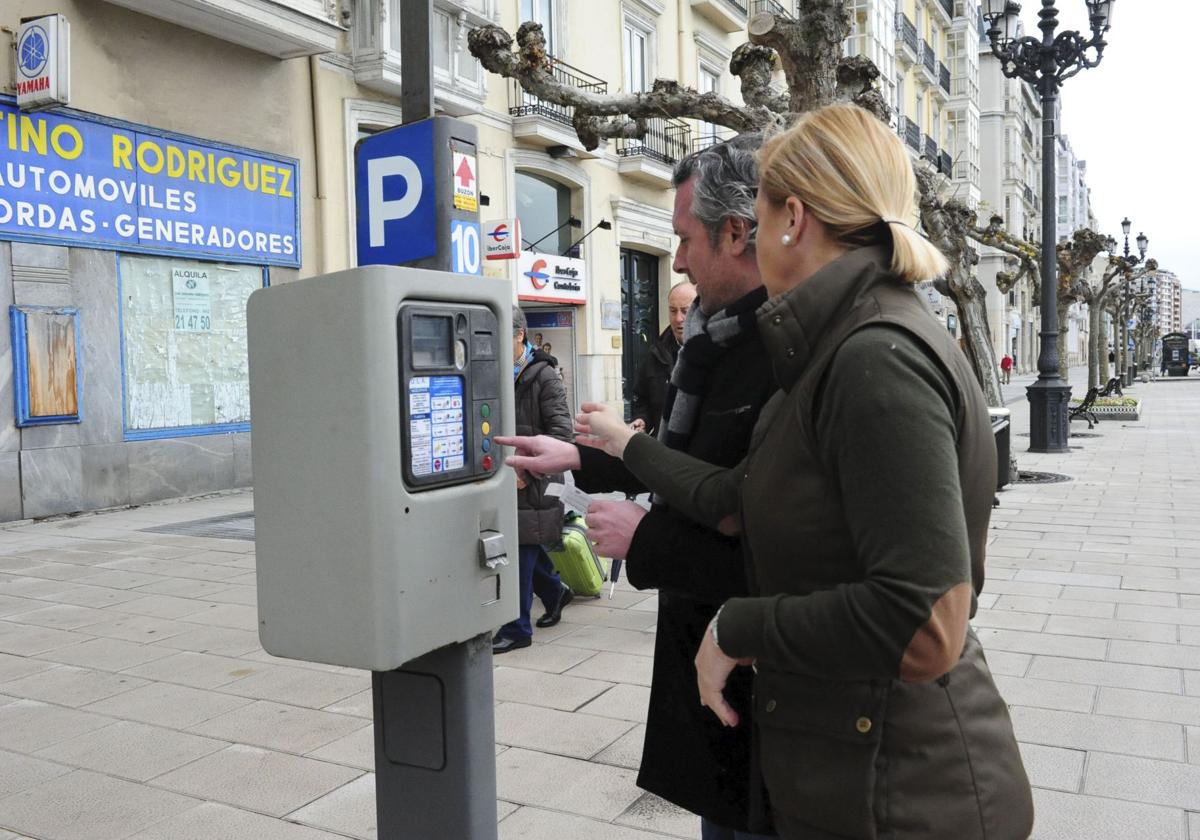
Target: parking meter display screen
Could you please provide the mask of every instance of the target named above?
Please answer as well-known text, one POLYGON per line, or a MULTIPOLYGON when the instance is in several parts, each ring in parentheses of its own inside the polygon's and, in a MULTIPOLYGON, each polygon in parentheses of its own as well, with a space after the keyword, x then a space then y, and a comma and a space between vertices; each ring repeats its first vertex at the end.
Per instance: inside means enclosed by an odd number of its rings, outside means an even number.
MULTIPOLYGON (((409 378, 410 470, 413 476, 430 476, 462 469, 465 465, 464 386, 462 376, 417 376, 409 378)), ((447 352, 449 352, 449 319, 430 318, 431 321, 445 320, 447 327, 447 352)))
POLYGON ((414 315, 411 320, 411 363, 414 368, 451 367, 454 363, 452 333, 452 318, 448 316, 414 315))

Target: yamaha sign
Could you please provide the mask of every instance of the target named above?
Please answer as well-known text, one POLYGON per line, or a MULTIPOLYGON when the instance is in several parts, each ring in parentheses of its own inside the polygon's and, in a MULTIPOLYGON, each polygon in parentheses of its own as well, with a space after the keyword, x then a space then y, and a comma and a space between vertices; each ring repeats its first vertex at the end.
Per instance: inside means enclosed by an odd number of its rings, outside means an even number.
POLYGON ((17 105, 23 111, 68 104, 70 99, 70 69, 69 24, 65 17, 55 14, 40 17, 23 19, 17 32, 16 53, 16 79, 17 105))

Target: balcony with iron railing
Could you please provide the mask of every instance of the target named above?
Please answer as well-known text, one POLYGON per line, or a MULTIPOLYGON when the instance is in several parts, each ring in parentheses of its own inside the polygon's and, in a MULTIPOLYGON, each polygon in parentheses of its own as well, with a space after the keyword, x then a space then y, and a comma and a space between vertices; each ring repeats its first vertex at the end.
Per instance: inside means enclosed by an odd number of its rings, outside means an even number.
POLYGON ((1035 198, 1034 193, 1031 187, 1027 185, 1023 185, 1023 193, 1025 201, 1031 204, 1035 204, 1035 198))
POLYGON ((648 185, 664 187, 670 186, 674 165, 689 153, 692 147, 692 128, 682 120, 662 118, 647 119, 647 131, 642 138, 620 139, 617 144, 618 169, 621 174, 648 185))
POLYGON ((747 22, 747 8, 744 0, 691 0, 691 5, 693 12, 703 17, 727 34, 744 30, 747 22))
POLYGON ((345 30, 339 22, 334 5, 320 0, 274 0, 268 3, 257 0, 109 0, 113 3, 143 14, 157 17, 179 26, 281 59, 335 52, 345 30))
POLYGON ((951 76, 949 68, 943 63, 939 61, 938 68, 939 83, 940 87, 947 97, 951 94, 951 76))
POLYGON ((943 23, 948 26, 953 22, 954 16, 954 4, 953 0, 933 0, 927 5, 937 11, 935 12, 943 17, 943 23))
POLYGON ((897 131, 900 136, 911 149, 919 153, 921 150, 921 133, 916 122, 904 116, 900 116, 898 119, 897 131))
POLYGON ((750 0, 749 7, 749 15, 751 17, 762 12, 769 12, 779 17, 790 18, 794 18, 794 6, 795 0, 789 0, 786 2, 779 2, 779 0, 750 0))
POLYGON ((921 44, 922 48, 921 53, 922 68, 929 85, 936 87, 939 83, 938 70, 938 61, 933 47, 927 41, 922 40, 921 44))
POLYGON ((925 158, 936 166, 938 161, 938 156, 939 152, 937 144, 930 135, 924 135, 923 142, 922 154, 925 158))
POLYGON ((700 129, 691 140, 691 152, 698 152, 730 139, 735 135, 731 132, 719 128, 710 124, 701 124, 700 129))
POLYGON ((908 65, 916 64, 919 59, 921 42, 914 23, 902 12, 896 12, 896 30, 897 60, 906 60, 908 65))
POLYGON ((954 162, 952 156, 944 150, 939 152, 938 161, 938 168, 940 172, 950 178, 954 178, 954 162))
POLYGON ((1031 128, 1027 123, 1023 127, 1023 131, 1025 140, 1030 146, 1034 146, 1034 136, 1033 132, 1031 128))
MULTIPOLYGON (((580 156, 595 157, 602 153, 603 146, 591 153, 584 150, 573 127, 574 107, 561 105, 544 100, 524 89, 517 81, 513 80, 510 87, 510 114, 513 118, 513 137, 541 147, 565 146, 575 150, 580 156)), ((592 94, 607 95, 607 82, 551 57, 551 72, 555 81, 592 94)))

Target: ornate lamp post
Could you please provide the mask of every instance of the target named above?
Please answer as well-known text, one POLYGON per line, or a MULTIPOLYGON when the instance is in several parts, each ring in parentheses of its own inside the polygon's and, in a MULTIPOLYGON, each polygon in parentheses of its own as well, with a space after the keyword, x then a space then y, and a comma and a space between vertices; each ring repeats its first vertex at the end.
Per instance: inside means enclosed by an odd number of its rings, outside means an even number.
POLYGON ((1056 34, 1058 23, 1056 0, 1041 0, 1040 23, 1043 37, 1018 36, 1020 5, 1012 0, 983 0, 983 14, 989 25, 988 36, 1006 77, 1023 79, 1039 89, 1042 111, 1043 166, 1042 177, 1042 215, 1041 322, 1038 380, 1027 388, 1031 414, 1030 452, 1069 452, 1068 403, 1071 389, 1058 375, 1057 257, 1054 233, 1056 229, 1056 107, 1061 83, 1082 70, 1099 65, 1105 45, 1104 34, 1110 28, 1113 0, 1086 0, 1092 34, 1090 39, 1073 30, 1056 34))
POLYGON ((1133 225, 1127 216, 1121 223, 1124 239, 1124 261, 1125 267, 1124 302, 1121 308, 1122 315, 1119 327, 1122 338, 1121 343, 1121 357, 1124 361, 1117 373, 1123 378, 1123 384, 1127 386, 1132 384, 1136 376, 1136 360, 1129 350, 1129 320, 1132 315, 1132 302, 1131 273, 1133 268, 1145 259, 1149 239, 1143 233, 1139 233, 1136 242, 1140 256, 1130 256, 1129 235, 1133 225))

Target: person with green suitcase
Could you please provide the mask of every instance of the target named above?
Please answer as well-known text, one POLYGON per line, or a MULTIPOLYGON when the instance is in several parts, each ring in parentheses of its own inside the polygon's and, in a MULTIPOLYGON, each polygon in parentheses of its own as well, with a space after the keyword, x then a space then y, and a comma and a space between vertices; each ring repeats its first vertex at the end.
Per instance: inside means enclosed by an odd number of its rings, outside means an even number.
MULTIPOLYGON (((499 628, 493 640, 493 655, 531 646, 533 630, 530 619, 533 596, 537 595, 545 607, 546 613, 536 621, 538 626, 547 627, 557 623, 563 609, 573 597, 571 589, 562 583, 543 546, 559 544, 562 538, 564 507, 557 497, 547 495, 546 490, 552 479, 561 481, 561 476, 526 476, 518 479, 518 537, 520 597, 520 617, 499 628)), ((572 420, 563 385, 550 358, 539 348, 529 342, 525 315, 518 307, 513 306, 513 364, 516 433, 524 435, 544 434, 568 442, 573 441, 572 420)))

